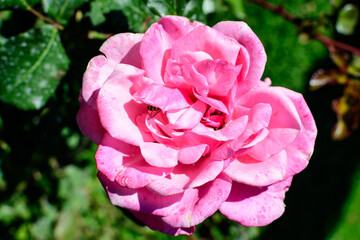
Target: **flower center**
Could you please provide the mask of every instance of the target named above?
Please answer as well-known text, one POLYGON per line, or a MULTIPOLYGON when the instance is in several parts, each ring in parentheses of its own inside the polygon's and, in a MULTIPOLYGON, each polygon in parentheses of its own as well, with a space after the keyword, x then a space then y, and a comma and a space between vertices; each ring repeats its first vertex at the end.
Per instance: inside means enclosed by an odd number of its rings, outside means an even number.
POLYGON ((224 125, 225 121, 224 120, 225 117, 223 113, 220 111, 212 107, 210 107, 205 113, 201 120, 201 124, 202 123, 206 126, 211 127, 215 130, 217 130, 221 129, 224 125))

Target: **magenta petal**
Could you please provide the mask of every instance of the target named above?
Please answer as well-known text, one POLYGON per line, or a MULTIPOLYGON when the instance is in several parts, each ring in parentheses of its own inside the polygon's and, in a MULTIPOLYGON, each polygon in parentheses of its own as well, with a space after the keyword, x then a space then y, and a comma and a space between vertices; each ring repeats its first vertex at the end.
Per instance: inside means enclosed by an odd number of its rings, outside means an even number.
POLYGON ((105 130, 102 126, 99 117, 98 112, 89 106, 83 99, 81 93, 79 99, 80 103, 80 108, 78 113, 77 114, 76 118, 78 126, 82 133, 86 136, 92 141, 97 144, 99 144, 105 132, 105 130))
MULTIPOLYGON (((267 58, 264 48, 261 42, 254 32, 250 28, 245 22, 222 21, 216 24, 213 28, 229 37, 234 39, 244 46, 249 54, 250 58, 250 63, 248 72, 246 78, 240 79, 241 86, 239 89, 239 94, 246 92, 255 86, 261 77, 262 76, 267 58)), ((242 62, 237 64, 243 64, 242 62)))
POLYGON ((287 152, 283 151, 279 153, 274 155, 265 161, 258 161, 254 159, 247 155, 243 155, 236 158, 232 161, 224 171, 225 174, 234 181, 245 184, 253 186, 267 186, 283 180, 286 173, 287 159, 286 153, 287 152))
POLYGON ((161 168, 159 167, 155 168, 147 164, 141 155, 139 147, 131 145, 116 139, 106 133, 99 147, 95 157, 98 170, 104 174, 110 181, 117 181, 120 186, 131 188, 140 188, 145 186, 150 183, 150 182, 164 177, 171 172, 172 168, 161 168))
POLYGON ((101 46, 100 51, 104 53, 108 59, 116 65, 120 63, 127 64, 134 66, 141 69, 141 62, 139 49, 140 47, 140 43, 143 37, 143 34, 121 33, 111 37, 101 46))
POLYGON ((153 215, 149 214, 145 214, 140 212, 131 211, 137 218, 151 229, 155 231, 159 231, 168 234, 176 236, 183 234, 184 235, 190 235, 194 233, 195 231, 195 226, 192 226, 188 228, 178 227, 180 228, 170 226, 169 224, 165 223, 162 219, 163 217, 153 215))
POLYGON ((146 72, 146 76, 152 79, 157 83, 160 84, 163 82, 163 78, 167 60, 170 54, 168 52, 171 48, 174 41, 179 38, 191 31, 195 27, 199 24, 197 23, 191 23, 187 18, 176 16, 165 16, 156 23, 152 24, 149 29, 145 33, 141 43, 140 52, 142 60, 143 68, 146 72))
POLYGON ((175 149, 164 145, 159 143, 145 142, 140 145, 141 151, 141 153, 147 163, 155 167, 166 167, 164 168, 172 167, 176 166, 178 162, 178 150, 175 149))
POLYGON ((175 59, 180 56, 184 53, 189 52, 204 52, 210 55, 213 60, 220 59, 225 60, 231 64, 235 65, 239 50, 240 46, 235 40, 230 38, 219 32, 207 26, 199 26, 192 31, 186 35, 176 40, 173 44, 171 52, 171 58, 175 59))
POLYGON ((289 178, 281 182, 265 187, 254 187, 247 185, 233 182, 232 189, 228 199, 224 202, 220 208, 220 212, 231 220, 236 221, 245 226, 265 226, 280 217, 284 213, 285 205, 283 202, 286 192, 290 186, 292 178, 289 178))
POLYGON ((286 150, 288 157, 287 176, 291 176, 301 171, 306 167, 311 156, 313 152, 317 131, 316 125, 308 106, 307 105, 301 94, 282 88, 281 87, 281 91, 289 97, 295 106, 300 117, 302 127, 299 133, 291 144, 287 146, 286 150))
POLYGON ((136 124, 136 117, 147 112, 146 106, 135 101, 130 93, 130 90, 136 81, 141 81, 143 76, 143 71, 129 65, 119 64, 115 71, 109 78, 99 92, 99 95, 97 101, 101 123, 110 134, 112 136, 129 144, 138 145, 145 140, 153 140, 150 134, 140 130, 136 124))
POLYGON ((184 95, 180 91, 179 89, 168 88, 162 85, 156 84, 149 84, 145 86, 140 90, 136 92, 134 97, 138 100, 149 105, 160 108, 163 111, 173 110, 180 109, 187 107, 190 105, 184 95))

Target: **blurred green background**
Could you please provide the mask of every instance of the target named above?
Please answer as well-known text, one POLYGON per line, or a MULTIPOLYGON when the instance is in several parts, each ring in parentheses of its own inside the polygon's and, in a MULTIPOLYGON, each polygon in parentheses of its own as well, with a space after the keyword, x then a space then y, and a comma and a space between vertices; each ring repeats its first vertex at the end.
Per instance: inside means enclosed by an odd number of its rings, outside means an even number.
POLYGON ((310 32, 315 31, 360 48, 359 1, 319 0, 269 1, 304 20, 302 25, 297 27, 279 16, 248 1, 242 0, 61 0, 0 0, 0 239, 171 239, 175 237, 152 231, 136 222, 127 212, 112 206, 96 177, 94 155, 97 147, 79 132, 75 118, 80 105, 77 100, 82 81, 82 75, 90 59, 99 54, 98 49, 108 36, 122 32, 144 32, 151 23, 168 14, 177 14, 212 25, 222 20, 243 20, 247 22, 263 43, 268 56, 264 77, 270 77, 274 85, 286 87, 303 93, 314 115, 319 131, 314 154, 308 167, 296 176, 285 200, 287 206, 284 215, 269 226, 260 228, 247 228, 216 214, 198 226, 195 234, 191 237, 181 236, 176 239, 340 239, 360 239, 360 139, 358 130, 353 130, 351 136, 341 141, 332 140, 331 131, 338 118, 331 107, 332 101, 343 95, 344 85, 332 84, 315 91, 309 92, 309 82, 314 72, 321 68, 338 68, 329 57, 329 51, 319 42, 310 38, 310 32), (50 19, 56 23, 49 24, 50 19))

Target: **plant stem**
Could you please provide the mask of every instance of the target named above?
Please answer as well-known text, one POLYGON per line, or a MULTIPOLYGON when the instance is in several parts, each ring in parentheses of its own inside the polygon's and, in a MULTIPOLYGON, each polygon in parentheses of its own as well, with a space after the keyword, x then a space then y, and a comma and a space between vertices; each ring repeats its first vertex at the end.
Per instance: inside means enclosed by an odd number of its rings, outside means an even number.
POLYGON ((26 1, 27 0, 22 0, 22 3, 25 5, 26 9, 30 11, 30 12, 44 21, 52 25, 57 29, 62 30, 64 30, 64 27, 56 22, 47 17, 43 15, 39 12, 32 8, 26 1))
MULTIPOLYGON (((253 3, 274 13, 281 16, 295 25, 300 28, 303 24, 304 20, 289 13, 285 10, 283 6, 277 6, 268 2, 261 0, 248 0, 248 1, 253 3)), ((356 48, 352 46, 336 40, 329 38, 325 36, 320 33, 307 33, 313 38, 321 42, 331 51, 335 48, 346 51, 351 52, 355 54, 360 55, 360 49, 356 48)))

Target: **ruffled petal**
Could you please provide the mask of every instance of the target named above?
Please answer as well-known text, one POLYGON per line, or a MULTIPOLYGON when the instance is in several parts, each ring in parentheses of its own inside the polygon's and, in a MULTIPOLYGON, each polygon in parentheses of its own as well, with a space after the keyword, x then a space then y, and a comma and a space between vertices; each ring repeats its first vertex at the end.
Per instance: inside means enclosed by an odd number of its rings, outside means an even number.
POLYGON ((145 33, 141 43, 140 52, 142 60, 142 66, 146 73, 146 76, 154 80, 156 83, 161 84, 163 83, 163 78, 167 61, 170 56, 169 52, 175 40, 183 36, 192 30, 200 24, 196 22, 192 23, 186 18, 177 16, 165 16, 156 23, 152 24, 149 29, 145 33))
POLYGON ((198 224, 202 222, 216 212, 224 201, 228 198, 231 188, 231 180, 224 176, 220 175, 214 180, 203 185, 198 188, 198 195, 196 203, 187 205, 187 209, 180 212, 175 212, 172 214, 163 218, 163 220, 169 224, 174 227, 190 227, 198 224))
POLYGON ((97 144, 99 144, 105 132, 105 130, 102 126, 99 117, 98 112, 91 107, 83 100, 82 95, 80 92, 79 100, 80 104, 80 108, 78 114, 77 112, 76 118, 78 126, 82 133, 86 136, 92 141, 97 144))
MULTIPOLYGON (((229 37, 235 39, 239 43, 244 46, 249 54, 250 59, 249 69, 245 79, 241 74, 239 78, 240 86, 238 92, 238 96, 248 91, 254 87, 260 79, 264 71, 265 65, 267 59, 265 51, 263 46, 261 42, 257 36, 245 22, 224 21, 216 24, 213 28, 229 37)), ((242 61, 246 61, 247 57, 243 49, 238 54, 243 54, 243 57, 237 59, 242 62, 236 64, 247 64, 242 61)), ((246 69, 245 65, 243 69, 246 69)))
POLYGON ((116 66, 115 64, 110 62, 107 58, 102 55, 100 55, 91 59, 89 63, 83 77, 82 90, 82 96, 85 102, 87 102, 93 109, 97 110, 97 106, 96 103, 99 90, 107 79, 113 72, 116 66))
POLYGON ((240 45, 234 39, 230 38, 219 32, 207 26, 201 26, 196 28, 192 31, 184 36, 178 39, 173 43, 171 51, 171 58, 175 59, 181 55, 186 52, 196 52, 201 51, 206 53, 210 55, 213 60, 220 59, 224 60, 231 64, 235 65, 237 58, 238 53, 240 49, 240 45))
POLYGON ((309 108, 306 103, 302 95, 287 89, 281 88, 281 91, 292 101, 296 108, 300 118, 302 126, 299 133, 291 144, 286 147, 286 151, 288 156, 287 175, 285 176, 291 176, 300 172, 306 167, 313 152, 317 133, 316 123, 315 122, 309 108))
POLYGON ((198 144, 200 145, 186 147, 182 147, 179 151, 178 160, 183 164, 193 164, 198 161, 201 157, 208 153, 209 149, 209 146, 206 144, 198 144))
POLYGON ((163 111, 182 109, 186 107, 190 106, 189 101, 181 92, 179 89, 168 88, 162 85, 158 84, 148 84, 134 94, 134 96, 137 100, 142 102, 148 105, 160 108, 163 111))
POLYGON ((143 77, 143 71, 129 65, 119 64, 115 71, 109 78, 101 89, 97 101, 100 119, 103 126, 110 134, 111 136, 128 143, 137 146, 144 141, 151 141, 153 140, 152 136, 148 133, 140 130, 136 124, 136 117, 147 112, 146 106, 135 101, 130 92, 131 89, 136 81, 141 81, 143 77))
POLYGON ((163 168, 173 167, 177 165, 178 161, 178 150, 168 146, 159 143, 145 142, 140 145, 141 151, 141 153, 147 163, 155 167, 165 167, 163 168))
POLYGON ((187 189, 197 187, 202 185, 216 178, 221 172, 224 166, 222 160, 216 160, 208 157, 202 159, 198 161, 192 165, 186 165, 180 164, 175 167, 172 172, 167 178, 163 178, 153 182, 147 186, 149 190, 163 196, 167 196, 180 193, 187 189))
POLYGON ((143 37, 143 34, 125 33, 121 33, 111 37, 100 47, 100 51, 104 53, 110 62, 111 61, 115 66, 120 63, 127 64, 131 65, 138 68, 141 68, 140 47, 140 43, 143 37))
POLYGON ((265 161, 258 161, 252 158, 248 155, 243 155, 235 158, 227 167, 224 171, 225 174, 234 181, 248 185, 261 187, 262 186, 267 186, 283 180, 286 173, 287 163, 287 156, 285 150, 284 150, 279 153, 274 155, 265 161))
POLYGON ((139 147, 131 145, 113 138, 107 132, 102 139, 95 157, 98 170, 103 174, 111 181, 117 181, 118 184, 124 187, 133 188, 140 188, 145 186, 154 180, 162 178, 169 174, 173 168, 163 168, 159 167, 155 168, 145 162, 141 154, 139 147))
POLYGON ((188 228, 177 227, 173 227, 168 224, 164 222, 162 217, 149 214, 145 214, 140 212, 131 211, 137 218, 151 229, 155 231, 159 231, 168 234, 172 235, 177 236, 181 234, 186 235, 190 235, 194 233, 195 231, 195 226, 192 226, 188 228))
POLYGON ((188 108, 182 110, 174 111, 168 111, 166 115, 169 121, 169 127, 173 128, 174 129, 191 129, 193 128, 200 123, 200 121, 204 114, 207 108, 207 104, 203 102, 198 100, 192 105, 188 108))
POLYGON ((220 208, 220 212, 231 220, 236 221, 245 226, 265 226, 280 217, 284 213, 285 205, 283 202, 286 192, 290 186, 292 179, 291 177, 283 181, 267 187, 255 187, 239 183, 233 182, 232 189, 228 199, 224 202, 220 208))

